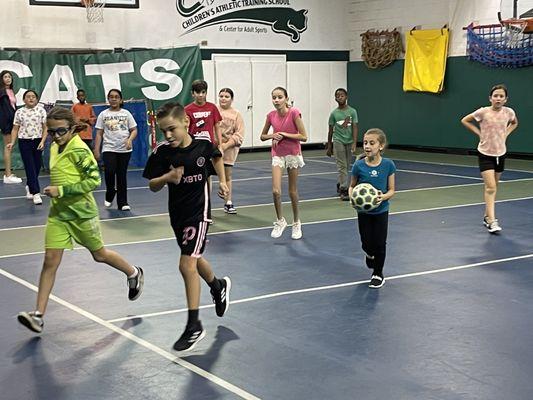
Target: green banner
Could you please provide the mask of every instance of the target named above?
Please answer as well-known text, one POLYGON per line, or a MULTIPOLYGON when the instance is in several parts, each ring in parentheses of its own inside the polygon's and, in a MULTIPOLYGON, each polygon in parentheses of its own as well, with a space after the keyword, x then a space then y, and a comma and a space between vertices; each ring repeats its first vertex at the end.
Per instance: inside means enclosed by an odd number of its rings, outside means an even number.
POLYGON ((22 93, 27 89, 34 89, 40 94, 42 103, 53 103, 58 100, 76 102, 76 89, 81 88, 86 90, 89 102, 105 102, 107 92, 111 89, 121 89, 125 99, 150 99, 158 104, 172 100, 186 103, 190 101, 190 85, 193 80, 203 77, 200 49, 196 46, 172 49, 125 51, 118 53, 78 54, 60 54, 56 52, 30 51, 0 51, 0 70, 11 70, 15 76, 15 90, 22 106, 22 93))
MULTIPOLYGON (((178 101, 185 105, 191 101, 190 88, 193 80, 202 78, 203 74, 200 49, 195 46, 171 49, 133 50, 121 52, 89 54, 61 54, 57 52, 35 51, 0 51, 0 70, 10 70, 14 76, 14 86, 18 106, 23 106, 22 95, 28 89, 36 90, 39 95, 41 103, 49 104, 58 101, 76 103, 76 91, 82 88, 86 91, 88 103, 102 103, 106 101, 106 94, 111 89, 121 89, 124 99, 149 99, 149 105, 155 108, 168 101, 178 101)), ((3 152, 0 152, 0 159, 3 168, 3 152)), ((18 154, 14 154, 14 158, 18 160, 18 154)), ((13 165, 18 167, 19 161, 13 165)))

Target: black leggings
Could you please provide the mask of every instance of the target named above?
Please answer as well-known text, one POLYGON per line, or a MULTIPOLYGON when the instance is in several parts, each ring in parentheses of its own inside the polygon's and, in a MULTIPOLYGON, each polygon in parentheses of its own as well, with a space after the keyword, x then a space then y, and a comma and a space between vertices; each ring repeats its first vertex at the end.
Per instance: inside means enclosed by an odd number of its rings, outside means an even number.
POLYGON ((388 230, 388 211, 377 214, 358 213, 358 225, 363 251, 372 258, 367 258, 367 266, 374 270, 374 274, 383 277, 383 270, 386 254, 386 242, 388 230))
POLYGON ((105 201, 112 202, 116 193, 117 197, 117 205, 119 209, 128 204, 127 197, 127 172, 129 161, 131 156, 131 152, 120 153, 112 152, 104 152, 102 153, 105 170, 104 174, 106 187, 105 201))

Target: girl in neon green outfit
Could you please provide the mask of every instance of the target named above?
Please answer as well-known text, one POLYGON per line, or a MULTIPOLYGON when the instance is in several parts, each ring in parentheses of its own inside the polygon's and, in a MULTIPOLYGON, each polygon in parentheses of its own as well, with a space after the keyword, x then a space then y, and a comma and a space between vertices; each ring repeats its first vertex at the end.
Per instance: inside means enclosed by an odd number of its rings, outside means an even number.
POLYGON ((84 126, 76 124, 72 111, 56 106, 50 112, 47 118, 48 131, 54 140, 50 153, 50 185, 44 189, 44 193, 52 199, 45 234, 45 256, 40 278, 36 310, 31 312, 23 312, 18 315, 18 321, 32 331, 39 333, 43 330, 43 318, 64 250, 73 248, 72 240, 87 248, 91 253, 95 261, 105 263, 127 275, 128 291, 128 298, 135 301, 142 292, 144 278, 143 270, 130 264, 118 253, 105 248, 101 236, 98 210, 92 192, 101 182, 96 161, 91 151, 77 134, 84 126))

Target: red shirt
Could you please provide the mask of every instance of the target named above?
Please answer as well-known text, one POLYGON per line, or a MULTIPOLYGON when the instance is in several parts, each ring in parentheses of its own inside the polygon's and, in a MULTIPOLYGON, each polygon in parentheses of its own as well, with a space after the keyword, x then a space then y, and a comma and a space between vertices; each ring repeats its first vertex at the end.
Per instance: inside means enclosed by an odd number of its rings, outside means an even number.
POLYGON ((72 111, 75 116, 77 121, 83 121, 82 123, 87 124, 87 128, 83 131, 79 132, 79 136, 83 139, 88 140, 93 140, 92 133, 93 127, 96 121, 96 117, 92 106, 87 103, 83 104, 77 103, 72 106, 72 111))
POLYGON ((214 135, 214 130, 215 126, 222 118, 215 104, 208 102, 201 106, 194 103, 191 103, 184 108, 190 120, 189 129, 189 134, 198 139, 208 140, 212 143, 218 145, 217 141, 214 135))

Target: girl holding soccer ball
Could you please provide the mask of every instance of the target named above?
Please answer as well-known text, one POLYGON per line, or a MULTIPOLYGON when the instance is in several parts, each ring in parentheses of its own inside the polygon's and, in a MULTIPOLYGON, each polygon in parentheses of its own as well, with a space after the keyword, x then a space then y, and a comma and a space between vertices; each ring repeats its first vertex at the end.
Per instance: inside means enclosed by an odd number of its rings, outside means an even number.
POLYGON ((387 144, 386 134, 380 129, 372 128, 363 135, 363 146, 364 152, 354 164, 352 168, 352 173, 349 195, 351 199, 354 188, 361 183, 368 183, 378 190, 377 207, 367 212, 358 209, 358 225, 363 251, 365 255, 365 263, 367 267, 373 270, 369 286, 376 289, 382 287, 385 282, 383 271, 386 253, 386 243, 388 226, 389 200, 395 193, 395 175, 396 167, 393 161, 381 156, 387 144))

